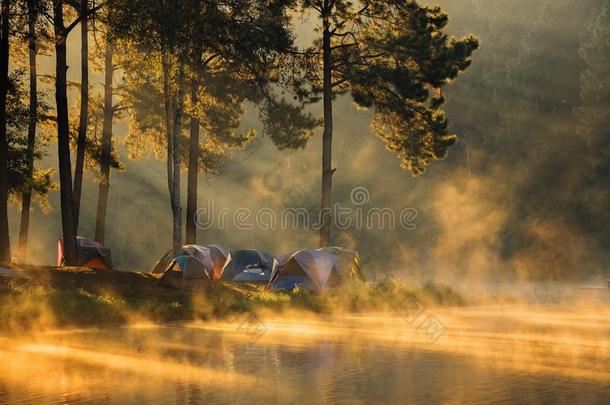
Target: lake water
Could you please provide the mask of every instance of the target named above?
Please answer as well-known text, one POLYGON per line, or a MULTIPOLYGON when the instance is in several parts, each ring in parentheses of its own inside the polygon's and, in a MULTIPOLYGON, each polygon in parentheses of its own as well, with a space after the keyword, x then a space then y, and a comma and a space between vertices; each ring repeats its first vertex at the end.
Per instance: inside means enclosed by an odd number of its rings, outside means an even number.
POLYGON ((279 318, 238 318, 231 322, 167 326, 140 325, 102 330, 59 331, 22 339, 0 338, 0 403, 121 403, 125 402, 187 404, 220 403, 485 403, 610 403, 610 308, 581 308, 480 307, 382 315, 347 316, 323 319, 298 316, 279 318))

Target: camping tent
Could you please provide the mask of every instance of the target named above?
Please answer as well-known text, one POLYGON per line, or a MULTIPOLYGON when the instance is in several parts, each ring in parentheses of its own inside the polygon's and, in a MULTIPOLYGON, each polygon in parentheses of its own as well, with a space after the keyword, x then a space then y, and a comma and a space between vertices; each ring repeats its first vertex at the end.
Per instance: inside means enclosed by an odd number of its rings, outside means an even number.
POLYGON ((337 266, 337 256, 318 250, 300 250, 288 256, 273 274, 269 286, 270 291, 289 290, 294 289, 297 285, 304 289, 316 292, 322 292, 327 289, 335 287, 340 283, 337 266))
MULTIPOLYGON (((76 265, 98 269, 112 269, 111 252, 109 248, 104 247, 101 243, 81 237, 77 237, 77 260, 76 265)), ((63 238, 60 238, 58 242, 57 267, 65 265, 63 238)))
POLYGON ((167 286, 190 292, 211 288, 213 282, 210 275, 206 269, 204 264, 194 257, 189 255, 177 256, 170 264, 159 280, 159 285, 167 286))
POLYGON ((324 252, 329 253, 337 257, 337 271, 341 282, 349 280, 353 280, 366 281, 362 270, 360 258, 356 251, 345 249, 338 247, 326 247, 317 250, 324 252))
POLYGON ((184 245, 180 249, 167 251, 155 265, 152 270, 153 273, 159 273, 160 268, 163 274, 159 281, 159 285, 164 285, 180 289, 184 291, 193 291, 200 290, 204 288, 210 288, 213 284, 220 276, 221 269, 226 259, 226 250, 217 246, 184 245))
POLYGON ((277 263, 275 259, 271 254, 252 249, 247 250, 243 250, 231 251, 222 270, 220 281, 233 282, 268 283, 277 263))
POLYGON ((155 264, 150 272, 154 274, 164 273, 176 258, 182 256, 189 256, 194 258, 200 263, 204 265, 204 268, 214 282, 219 278, 223 266, 227 258, 228 254, 227 250, 221 247, 214 245, 201 246, 199 245, 184 245, 180 248, 175 250, 171 249, 164 254, 155 264))

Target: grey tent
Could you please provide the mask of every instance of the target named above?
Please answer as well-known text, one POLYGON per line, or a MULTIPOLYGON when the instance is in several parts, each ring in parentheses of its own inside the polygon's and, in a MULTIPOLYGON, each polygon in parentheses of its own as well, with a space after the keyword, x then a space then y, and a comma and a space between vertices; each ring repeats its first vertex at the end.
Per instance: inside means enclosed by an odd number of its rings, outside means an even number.
POLYGON ((227 256, 226 250, 217 246, 185 245, 176 251, 171 250, 164 255, 162 257, 153 268, 152 273, 159 273, 158 269, 162 269, 163 274, 159 281, 159 284, 181 289, 184 291, 193 291, 211 287, 218 279, 227 256), (179 252, 179 256, 174 254, 179 252))
POLYGON ((202 263, 192 256, 184 255, 174 259, 170 264, 159 280, 159 285, 167 286, 189 292, 212 288, 213 281, 202 263))
POLYGON ((334 288, 340 283, 337 266, 338 261, 336 256, 332 254, 317 250, 300 250, 290 255, 284 257, 283 262, 277 268, 273 275, 269 284, 270 291, 289 291, 293 289, 297 286, 315 292, 322 292, 330 288, 334 288))
POLYGON ((324 252, 329 253, 337 257, 337 269, 339 278, 341 282, 351 280, 366 281, 362 270, 361 261, 358 252, 338 247, 326 247, 317 250, 324 252))
POLYGON ((155 263, 150 272, 154 274, 163 273, 165 272, 174 259, 180 256, 191 256, 195 258, 200 262, 206 265, 206 269, 212 269, 213 278, 217 279, 220 275, 220 272, 228 256, 228 251, 221 247, 214 245, 190 245, 184 245, 178 249, 170 249, 155 263))
POLYGON ((275 268, 277 263, 274 257, 268 253, 252 249, 240 250, 230 252, 221 274, 220 281, 231 282, 262 283, 268 283, 275 268))

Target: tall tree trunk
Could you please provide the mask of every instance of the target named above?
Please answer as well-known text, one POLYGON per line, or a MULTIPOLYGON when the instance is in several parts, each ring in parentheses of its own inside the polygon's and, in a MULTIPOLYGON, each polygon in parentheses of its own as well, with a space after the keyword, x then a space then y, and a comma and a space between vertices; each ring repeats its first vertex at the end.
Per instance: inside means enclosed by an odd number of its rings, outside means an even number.
POLYGON ((322 225, 320 231, 319 246, 324 247, 329 245, 331 236, 332 218, 331 205, 332 183, 332 176, 334 171, 331 166, 332 164, 332 133, 333 129, 332 116, 332 70, 331 47, 331 36, 329 19, 326 14, 323 18, 323 118, 324 122, 323 137, 322 164, 322 184, 321 207, 321 215, 322 225))
POLYGON ((67 89, 66 90, 67 79, 66 43, 67 33, 63 21, 63 0, 54 0, 54 22, 56 61, 55 95, 57 114, 58 148, 61 212, 65 262, 68 266, 75 264, 77 259, 77 253, 76 236, 74 222, 74 215, 71 166, 68 112, 67 89))
MULTIPOLYGON (((36 139, 37 111, 37 70, 36 59, 37 55, 36 32, 36 27, 37 13, 35 0, 28 0, 28 31, 29 53, 29 109, 28 128, 27 151, 27 177, 30 181, 33 176, 35 143, 36 139)), ((19 261, 23 263, 26 261, 29 226, 30 215, 31 195, 32 194, 31 185, 28 185, 24 191, 22 197, 22 203, 19 236, 19 261)))
POLYGON ((96 242, 104 243, 107 206, 109 189, 109 180, 112 146, 112 131, 114 110, 113 105, 113 46, 111 42, 107 40, 105 56, 105 72, 104 95, 103 132, 100 168, 101 178, 99 185, 96 217, 95 238, 96 242))
MULTIPOLYGON (((199 133, 200 129, 199 120, 194 116, 190 116, 190 132, 189 153, 188 172, 187 195, 186 222, 186 244, 196 244, 196 222, 195 217, 197 209, 198 186, 199 154, 199 133)), ((193 107, 198 101, 199 82, 194 73, 191 84, 191 99, 193 107)))
MULTIPOLYGON (((174 143, 172 117, 172 98, 170 81, 171 79, 171 67, 170 56, 166 48, 162 48, 162 55, 163 81, 164 111, 165 109, 165 126, 167 142, 167 152, 166 165, 167 177, 168 191, 170 199, 170 205, 173 214, 174 204, 174 193, 173 170, 173 149, 174 143)), ((173 245, 173 238, 172 240, 172 247, 173 245)))
POLYGON ((88 96, 89 92, 88 63, 88 0, 81 0, 80 12, 81 38, 81 99, 77 145, 74 179, 73 193, 74 205, 74 219, 75 233, 78 234, 78 229, 80 206, 84 168, 85 152, 87 136, 88 112, 88 96))
POLYGON ((8 81, 9 49, 9 2, 12 0, 2 0, 1 10, 0 49, 0 261, 10 261, 11 257, 8 218, 8 147, 6 113, 7 103, 8 81))
POLYGON ((180 182, 181 176, 181 141, 180 143, 184 95, 184 72, 185 68, 183 59, 179 58, 178 78, 177 76, 178 85, 176 99, 174 104, 173 131, 173 162, 172 187, 174 196, 172 209, 173 217, 173 248, 178 249, 182 244, 182 217, 181 194, 181 186, 180 182))

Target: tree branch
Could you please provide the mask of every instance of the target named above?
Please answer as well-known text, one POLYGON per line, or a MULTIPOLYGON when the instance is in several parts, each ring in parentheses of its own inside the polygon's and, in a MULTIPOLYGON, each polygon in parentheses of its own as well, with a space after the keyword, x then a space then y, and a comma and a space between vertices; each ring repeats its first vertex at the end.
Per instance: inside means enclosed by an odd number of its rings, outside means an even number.
POLYGON ((333 46, 332 45, 330 49, 333 50, 337 49, 344 48, 357 45, 358 44, 354 42, 352 43, 342 44, 333 46))
POLYGON ((65 34, 66 36, 80 23, 83 18, 87 18, 91 15, 98 11, 100 9, 105 6, 105 3, 102 3, 90 9, 89 9, 85 15, 79 15, 71 24, 67 26, 65 30, 65 34))
POLYGON ((331 87, 334 88, 344 83, 349 81, 350 80, 346 78, 332 83, 331 87))

